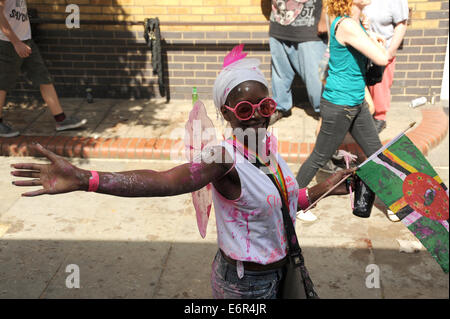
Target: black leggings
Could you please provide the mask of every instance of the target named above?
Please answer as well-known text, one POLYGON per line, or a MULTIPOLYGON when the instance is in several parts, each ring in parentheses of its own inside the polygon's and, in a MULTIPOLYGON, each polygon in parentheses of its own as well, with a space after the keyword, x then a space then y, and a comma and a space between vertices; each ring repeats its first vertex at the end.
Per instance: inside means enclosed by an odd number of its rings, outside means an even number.
POLYGON ((306 161, 301 167, 296 178, 301 188, 307 187, 315 175, 318 169, 323 167, 329 161, 344 139, 347 132, 349 132, 362 149, 366 156, 368 157, 382 147, 382 145, 375 127, 374 122, 365 101, 361 104, 356 106, 347 106, 335 105, 322 97, 320 107, 322 122, 320 131, 317 137, 314 149, 306 161))

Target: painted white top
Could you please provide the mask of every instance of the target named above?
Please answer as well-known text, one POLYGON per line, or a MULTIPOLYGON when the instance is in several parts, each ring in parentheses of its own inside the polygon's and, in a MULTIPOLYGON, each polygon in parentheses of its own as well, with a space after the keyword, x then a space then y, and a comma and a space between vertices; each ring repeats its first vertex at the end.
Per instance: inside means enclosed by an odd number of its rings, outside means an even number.
MULTIPOLYGON (((241 196, 235 200, 229 200, 225 198, 213 187, 213 199, 215 211, 219 246, 226 255, 238 261, 248 261, 263 264, 269 264, 285 258, 287 251, 287 244, 281 209, 282 205, 278 190, 268 176, 261 170, 245 159, 241 152, 234 152, 234 146, 225 141, 221 143, 232 156, 235 162, 235 167, 239 175, 241 186, 241 196)), ((294 175, 283 159, 278 155, 278 161, 286 181, 291 219, 295 225, 299 187, 294 175)))
MULTIPOLYGON (((27 12, 27 6, 25 0, 6 0, 5 3, 4 11, 3 13, 10 25, 13 31, 22 42, 31 38, 31 29, 29 20, 27 12)), ((9 41, 9 40, 0 30, 0 40, 9 41)))

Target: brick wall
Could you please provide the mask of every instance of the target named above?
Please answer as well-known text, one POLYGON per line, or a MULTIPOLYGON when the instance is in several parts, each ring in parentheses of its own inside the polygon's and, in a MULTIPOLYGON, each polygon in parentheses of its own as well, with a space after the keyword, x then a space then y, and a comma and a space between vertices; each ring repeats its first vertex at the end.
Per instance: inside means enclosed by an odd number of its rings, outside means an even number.
MULTIPOLYGON (((173 99, 190 99, 192 86, 197 86, 201 98, 211 98, 212 85, 221 65, 223 57, 235 44, 245 43, 250 56, 260 58, 262 62, 261 68, 270 81, 270 55, 268 41, 268 16, 270 9, 270 0, 192 0, 187 2, 179 0, 156 1, 150 0, 28 0, 28 7, 37 10, 39 18, 64 20, 69 13, 65 13, 67 3, 79 4, 81 15, 81 29, 66 29, 64 23, 54 24, 41 24, 33 27, 34 36, 53 76, 59 95, 67 97, 84 97, 86 87, 92 87, 95 97, 145 98, 160 97, 156 76, 152 73, 151 53, 144 42, 142 25, 124 26, 82 24, 85 21, 99 20, 106 21, 142 21, 146 18, 158 17, 162 24, 164 78, 168 88, 166 96, 173 99), (197 25, 207 22, 211 25, 197 25)), ((448 34, 448 1, 409 0, 409 5, 412 10, 412 21, 399 54, 393 89, 393 100, 409 100, 420 95, 439 93, 448 34)), ((37 96, 37 92, 23 78, 12 93, 12 97, 37 96)), ((301 82, 297 80, 294 85, 297 90, 296 103, 305 102, 304 88, 301 82)))
POLYGON ((412 18, 404 40, 403 49, 398 52, 395 76, 392 91, 394 101, 408 100, 423 95, 429 97, 440 94, 443 74, 445 56, 448 37, 448 23, 449 1, 417 0, 408 0, 409 6, 412 10, 412 18))

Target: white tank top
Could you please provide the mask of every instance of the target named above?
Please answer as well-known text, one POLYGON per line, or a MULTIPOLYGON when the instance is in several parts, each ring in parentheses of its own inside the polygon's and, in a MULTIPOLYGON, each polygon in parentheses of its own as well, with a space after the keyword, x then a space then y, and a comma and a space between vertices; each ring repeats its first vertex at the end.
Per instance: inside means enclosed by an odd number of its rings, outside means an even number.
MULTIPOLYGON (((31 29, 29 20, 27 12, 27 6, 25 0, 6 0, 3 14, 5 16, 13 31, 22 42, 31 38, 31 29)), ((0 40, 9 41, 9 39, 0 31, 0 40)))
MULTIPOLYGON (((288 246, 283 222, 281 198, 276 187, 266 174, 244 158, 241 152, 235 152, 233 145, 225 141, 221 144, 233 157, 241 185, 241 196, 235 200, 229 200, 225 198, 213 187, 213 200, 215 209, 219 248, 228 256, 239 261, 248 261, 261 264, 270 264, 282 259, 286 256, 288 246)), ((285 178, 288 195, 290 214, 295 226, 299 187, 293 173, 282 158, 278 156, 278 162, 285 178)))

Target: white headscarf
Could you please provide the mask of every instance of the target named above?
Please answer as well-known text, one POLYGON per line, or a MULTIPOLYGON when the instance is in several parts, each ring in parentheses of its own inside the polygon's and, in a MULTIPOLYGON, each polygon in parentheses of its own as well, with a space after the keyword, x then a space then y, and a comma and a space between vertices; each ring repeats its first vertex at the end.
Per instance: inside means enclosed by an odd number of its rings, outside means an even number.
POLYGON ((260 62, 258 59, 250 58, 242 58, 224 67, 216 79, 213 90, 213 98, 216 109, 221 115, 220 108, 224 105, 228 95, 232 89, 243 82, 251 80, 259 82, 268 87, 268 83, 263 74, 259 68, 260 62))

